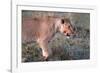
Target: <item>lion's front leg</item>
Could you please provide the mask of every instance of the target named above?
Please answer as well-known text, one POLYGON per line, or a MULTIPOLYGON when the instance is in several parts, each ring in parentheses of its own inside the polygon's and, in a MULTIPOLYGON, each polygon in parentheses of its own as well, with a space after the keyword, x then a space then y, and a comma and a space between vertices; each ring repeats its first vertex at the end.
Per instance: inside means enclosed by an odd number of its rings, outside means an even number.
POLYGON ((39 42, 39 46, 40 46, 42 50, 42 54, 44 58, 45 59, 46 59, 50 56, 52 55, 52 51, 49 47, 48 45, 48 41, 46 40, 40 40, 39 42))

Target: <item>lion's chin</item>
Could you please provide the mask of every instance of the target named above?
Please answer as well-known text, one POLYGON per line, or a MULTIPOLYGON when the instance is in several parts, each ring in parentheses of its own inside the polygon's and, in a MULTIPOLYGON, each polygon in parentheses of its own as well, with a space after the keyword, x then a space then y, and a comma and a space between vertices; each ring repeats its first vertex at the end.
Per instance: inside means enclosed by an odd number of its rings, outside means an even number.
POLYGON ((66 36, 67 39, 70 39, 70 36, 66 36))

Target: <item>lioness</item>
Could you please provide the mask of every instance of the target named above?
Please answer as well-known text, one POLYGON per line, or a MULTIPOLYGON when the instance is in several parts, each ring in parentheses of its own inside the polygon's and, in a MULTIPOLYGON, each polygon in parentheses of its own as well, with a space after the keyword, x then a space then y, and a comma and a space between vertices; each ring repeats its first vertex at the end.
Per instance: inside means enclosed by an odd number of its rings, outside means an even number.
POLYGON ((39 45, 42 50, 42 54, 45 59, 49 58, 47 57, 51 55, 52 55, 52 51, 48 46, 48 44, 49 42, 56 33, 56 32, 60 32, 64 34, 64 35, 69 37, 70 36, 74 33, 73 28, 72 28, 70 20, 66 18, 54 17, 46 16, 41 18, 39 17, 33 17, 35 18, 29 17, 30 18, 24 17, 22 19, 22 43, 25 43, 30 42, 35 40, 39 45))

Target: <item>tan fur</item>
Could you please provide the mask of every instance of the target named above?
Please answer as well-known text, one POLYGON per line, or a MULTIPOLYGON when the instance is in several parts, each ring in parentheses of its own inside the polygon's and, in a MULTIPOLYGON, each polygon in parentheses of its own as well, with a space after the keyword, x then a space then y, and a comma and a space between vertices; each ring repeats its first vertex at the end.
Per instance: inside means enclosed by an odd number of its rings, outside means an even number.
POLYGON ((22 43, 25 43, 30 42, 35 40, 39 45, 41 47, 43 56, 45 57, 45 60, 48 56, 52 55, 52 51, 48 46, 48 41, 50 41, 55 33, 58 32, 64 33, 64 35, 68 35, 67 34, 69 35, 73 33, 73 30, 71 26, 69 25, 71 24, 69 19, 63 19, 64 23, 62 23, 62 18, 54 17, 46 16, 42 18, 38 17, 33 18, 31 17, 29 18, 25 17, 27 18, 23 17, 22 20, 22 43))

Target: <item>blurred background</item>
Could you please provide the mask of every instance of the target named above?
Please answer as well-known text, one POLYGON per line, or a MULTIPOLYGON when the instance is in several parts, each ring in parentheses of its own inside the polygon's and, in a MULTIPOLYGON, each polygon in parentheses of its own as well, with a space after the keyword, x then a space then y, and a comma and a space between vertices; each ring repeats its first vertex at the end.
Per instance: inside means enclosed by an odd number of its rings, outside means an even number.
MULTIPOLYGON (((54 36, 49 44, 49 45, 53 52, 53 57, 49 58, 48 61, 59 61, 63 60, 61 61, 68 60, 78 60, 89 59, 90 57, 90 14, 88 13, 81 13, 65 12, 55 12, 39 11, 35 11, 23 10, 22 13, 22 18, 27 17, 27 18, 30 17, 37 17, 50 16, 61 17, 68 18, 70 19, 72 24, 76 29, 77 30, 75 30, 77 34, 76 33, 75 37, 68 39, 63 35, 59 33, 58 33, 54 36)), ((22 43, 22 62, 35 62, 44 61, 42 57, 41 49, 37 43, 36 42, 32 42, 34 43, 26 44, 22 43)))

